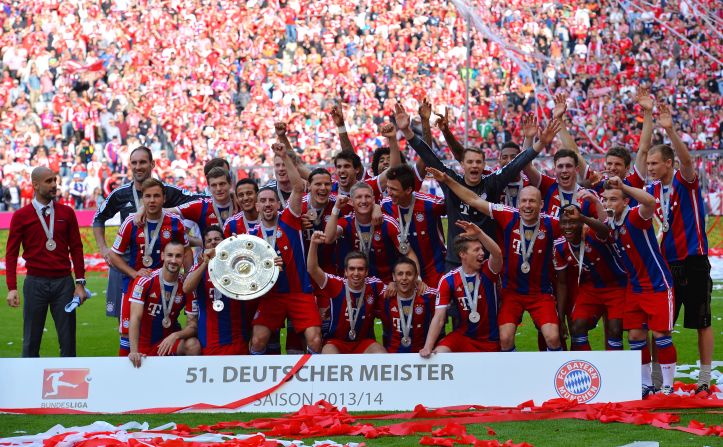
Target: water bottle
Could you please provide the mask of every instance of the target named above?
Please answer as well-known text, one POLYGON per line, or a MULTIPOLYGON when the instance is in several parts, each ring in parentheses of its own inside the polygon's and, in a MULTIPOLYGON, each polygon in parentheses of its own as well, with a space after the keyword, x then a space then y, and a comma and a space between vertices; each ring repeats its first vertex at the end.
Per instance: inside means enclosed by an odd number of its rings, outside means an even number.
MULTIPOLYGON (((71 301, 65 306, 65 310, 68 314, 72 312, 81 304, 81 300, 80 296, 76 295, 75 295, 71 301)), ((91 296, 91 292, 86 286, 85 291, 88 300, 91 296)))

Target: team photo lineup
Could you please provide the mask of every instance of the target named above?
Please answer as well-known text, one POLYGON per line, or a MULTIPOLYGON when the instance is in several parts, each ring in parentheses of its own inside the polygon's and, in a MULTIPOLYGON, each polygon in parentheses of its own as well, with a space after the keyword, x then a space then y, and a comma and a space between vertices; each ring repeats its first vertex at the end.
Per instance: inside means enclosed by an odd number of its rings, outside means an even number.
POLYGON ((723 184, 720 154, 707 158, 695 151, 723 147, 723 80, 719 5, 706 1, 663 2, 651 9, 634 2, 475 2, 484 29, 463 17, 457 1, 394 2, 193 0, 161 2, 67 0, 1 5, 0 17, 7 18, 0 48, 0 211, 11 211, 5 258, 8 305, 22 321, 22 357, 40 357, 48 310, 54 323, 61 357, 76 357, 77 313, 89 297, 87 255, 98 255, 108 267, 103 323, 118 329, 117 354, 142 371, 148 357, 307 354, 416 354, 421 362, 443 353, 517 352, 521 325, 532 320, 539 352, 629 350, 641 353, 641 397, 675 394, 677 331, 696 331, 699 366, 694 395, 711 397, 714 344, 711 305, 713 285, 706 228, 707 194, 723 184), (227 260, 229 248, 255 245, 273 251, 263 262, 239 262, 224 276, 215 270, 227 260), (84 245, 78 214, 93 209, 92 234, 98 253, 84 245), (257 289, 262 278, 270 286, 252 298, 220 290, 257 289))
MULTIPOLYGON (((539 332, 540 350, 622 350, 624 333, 630 349, 641 351, 643 397, 653 392, 672 393, 677 351, 670 332, 681 308, 685 308, 684 327, 699 331, 702 370, 697 391, 709 392, 713 337, 710 328, 711 283, 702 195, 691 155, 674 128, 672 108, 640 88, 636 100, 644 112, 643 130, 634 164, 627 149, 615 146, 606 153, 604 171, 594 172, 570 141, 565 122, 567 96, 557 95, 552 115, 543 126, 532 112, 522 119, 524 141, 504 143, 496 171, 487 170, 482 150, 450 143, 462 174, 445 165, 431 149, 431 104, 420 101, 421 136, 412 130, 410 115, 399 102, 392 118, 379 128, 388 145, 375 151, 372 172, 366 171, 348 139, 341 107, 333 107, 329 117, 336 124, 342 148, 333 159, 333 172, 301 163, 287 136, 287 123, 276 122, 273 149, 275 180, 261 187, 252 179, 233 180, 227 160, 215 158, 204 164, 208 195, 193 195, 153 177, 154 162, 151 150, 142 145, 132 150, 128 162, 133 181, 114 189, 95 214, 93 227, 101 252, 111 267, 108 282, 108 313, 119 318, 120 354, 140 368, 145 356, 280 354, 279 329, 287 327, 285 352, 319 354, 416 353, 425 358, 440 352, 515 352, 515 332, 527 311, 539 332), (229 299, 210 281, 209 266, 221 241, 247 234, 264 239, 275 251, 274 264, 280 268, 278 280, 268 292, 253 300, 229 299), (532 161, 557 139, 563 144, 554 152, 554 178, 539 172, 532 161), (122 223, 111 247, 105 245, 105 222, 120 212, 122 223), (664 128, 671 144, 651 145, 652 127, 664 128), (597 327, 605 333, 605 346, 591 347, 587 333, 597 327), (408 164, 398 145, 403 138, 416 161, 408 164), (374 338, 375 320, 382 322, 382 339, 374 338), (654 385, 655 363, 659 365, 659 389, 654 385), (182 312, 187 316, 183 328, 177 319, 182 312)), ((76 297, 86 300, 82 250, 72 208, 53 202, 57 192, 56 172, 40 166, 31 173, 36 199, 13 215, 7 253, 10 306, 19 304, 14 268, 21 242, 27 252, 27 238, 41 239, 39 265, 28 259, 27 270, 53 273, 47 263, 74 264, 76 297)), ((37 356, 42 334, 34 327, 31 312, 25 312, 23 356, 37 356)), ((74 321, 72 334, 60 339, 62 355, 75 356, 74 321)), ((29 279, 25 284, 25 296, 43 295, 29 279)), ((447 126, 446 118, 438 115, 437 126, 447 126)))

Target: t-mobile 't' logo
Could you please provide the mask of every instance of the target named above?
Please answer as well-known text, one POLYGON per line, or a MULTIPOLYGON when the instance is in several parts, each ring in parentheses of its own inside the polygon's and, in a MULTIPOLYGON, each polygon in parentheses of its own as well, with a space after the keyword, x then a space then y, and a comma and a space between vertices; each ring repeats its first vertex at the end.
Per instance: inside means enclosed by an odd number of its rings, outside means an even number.
POLYGON ((88 399, 90 377, 89 374, 90 369, 44 369, 43 382, 42 399, 88 399))

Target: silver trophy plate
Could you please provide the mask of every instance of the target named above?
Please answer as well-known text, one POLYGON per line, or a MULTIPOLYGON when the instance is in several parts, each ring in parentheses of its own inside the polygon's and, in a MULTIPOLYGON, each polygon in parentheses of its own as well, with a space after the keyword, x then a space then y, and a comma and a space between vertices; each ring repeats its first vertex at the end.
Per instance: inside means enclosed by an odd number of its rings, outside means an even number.
POLYGON ((210 278, 215 287, 227 297, 238 300, 252 300, 265 294, 273 287, 278 278, 280 270, 273 262, 277 254, 271 245, 261 238, 247 234, 243 234, 224 239, 215 249, 215 256, 209 263, 208 270, 210 278))

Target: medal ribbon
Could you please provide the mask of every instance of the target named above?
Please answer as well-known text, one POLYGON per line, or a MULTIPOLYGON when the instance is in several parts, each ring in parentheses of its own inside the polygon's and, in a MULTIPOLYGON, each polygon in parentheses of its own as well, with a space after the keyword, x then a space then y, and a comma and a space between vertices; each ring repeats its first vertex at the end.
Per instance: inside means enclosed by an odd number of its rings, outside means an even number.
POLYGON ((50 225, 47 224, 43 215, 42 211, 34 207, 37 215, 41 223, 43 229, 48 240, 53 240, 54 230, 54 221, 55 223, 54 214, 54 209, 52 201, 47 206, 49 213, 49 217, 50 225))
POLYGON ((414 311, 414 301, 415 295, 412 295, 411 300, 409 316, 404 313, 403 298, 397 293, 397 301, 399 312, 400 318, 400 322, 403 338, 410 338, 410 330, 412 326, 413 315, 414 311))
POLYGON ((374 225, 372 224, 368 233, 369 235, 369 239, 368 243, 365 241, 363 235, 367 232, 362 232, 359 223, 355 217, 355 227, 359 241, 359 245, 360 251, 368 257, 371 248, 374 231, 374 225))
MULTIPOLYGON (((228 207, 223 207, 229 209, 226 219, 222 218, 222 216, 217 203, 216 203, 215 199, 212 198, 212 204, 214 212, 216 215, 220 226, 223 227, 227 218, 231 216, 232 207, 232 205, 229 201, 228 207)), ((248 232, 248 227, 247 230, 248 232)))
POLYGON ((477 312, 477 307, 479 295, 479 289, 481 281, 480 282, 479 274, 475 272, 475 276, 473 293, 470 295, 467 278, 462 269, 460 268, 458 272, 462 282, 465 295, 465 300, 469 309, 470 309, 470 313, 477 312))
POLYGON ((162 225, 165 216, 165 212, 162 212, 161 217, 158 222, 156 227, 151 235, 149 231, 149 225, 148 221, 145 223, 144 228, 145 239, 144 254, 146 256, 152 257, 152 251, 158 239, 162 225))
POLYGON ((662 221, 664 229, 669 229, 669 213, 670 201, 672 190, 672 186, 665 187, 661 182, 660 198, 662 221))
POLYGON ((586 243, 585 240, 585 233, 583 228, 583 232, 580 244, 579 245, 579 254, 576 258, 575 254, 575 250, 573 248, 572 244, 569 243, 572 255, 578 263, 578 277, 577 281, 578 285, 580 284, 581 274, 583 267, 585 248, 586 243))
POLYGON ((142 205, 140 199, 139 199, 137 190, 135 188, 134 184, 132 184, 131 187, 132 192, 135 206, 135 210, 136 212, 141 209, 142 205))
POLYGON ((527 244, 527 240, 525 236, 524 229, 524 225, 522 219, 520 218, 519 230, 520 234, 521 255, 524 263, 529 263, 529 259, 533 250, 534 244, 538 236, 540 227, 540 222, 539 218, 535 225, 532 237, 528 246, 527 244))
POLYGON ((409 207, 408 208, 408 215, 405 224, 404 219, 403 207, 398 206, 399 218, 400 238, 400 242, 408 242, 409 230, 413 219, 415 199, 414 195, 412 195, 412 199, 409 207))
MULTIPOLYGON (((364 292, 364 288, 361 289, 360 294, 356 301, 356 307, 352 307, 352 301, 350 291, 350 287, 347 280, 345 286, 345 290, 346 306, 348 315, 348 319, 350 326, 350 330, 356 331, 356 326, 359 315, 360 308, 363 302, 364 292)), ((357 332, 357 336, 359 335, 357 332)))
POLYGON ((163 279, 162 281, 163 291, 161 300, 164 319, 168 319, 171 312, 172 305, 178 289, 178 280, 176 280, 171 291, 170 295, 168 295, 165 285, 169 285, 163 279))

